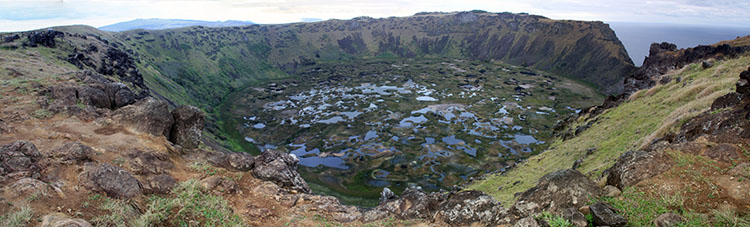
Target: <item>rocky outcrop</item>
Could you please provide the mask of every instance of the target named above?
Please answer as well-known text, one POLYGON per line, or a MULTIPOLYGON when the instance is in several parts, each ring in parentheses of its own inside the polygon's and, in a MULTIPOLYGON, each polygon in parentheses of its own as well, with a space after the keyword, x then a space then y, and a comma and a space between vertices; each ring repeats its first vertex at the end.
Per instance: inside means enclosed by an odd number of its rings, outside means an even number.
POLYGON ((283 187, 286 187, 300 192, 309 193, 311 189, 297 171, 297 165, 299 161, 296 157, 276 150, 267 150, 255 158, 252 173, 257 179, 268 180, 276 183, 283 187))
MULTIPOLYGON (((581 173, 575 170, 566 169, 544 175, 539 181, 537 185, 521 194, 517 203, 533 203, 539 206, 535 209, 531 209, 532 213, 543 211, 558 212, 565 208, 577 208, 583 205, 590 199, 602 195, 602 191, 597 184, 581 173)), ((519 212, 515 212, 522 215, 530 211, 519 212)))
POLYGON ((451 225, 460 226, 466 226, 474 224, 489 225, 496 225, 510 222, 506 219, 508 210, 490 196, 478 191, 464 191, 443 193, 439 192, 425 193, 420 187, 409 187, 404 191, 400 197, 385 200, 378 206, 365 212, 362 216, 362 222, 369 222, 387 217, 391 215, 404 219, 430 219, 435 218, 451 225))
POLYGON ((106 164, 99 164, 101 165, 88 167, 79 177, 80 181, 83 182, 84 186, 90 190, 105 193, 107 196, 120 199, 131 198, 142 194, 143 191, 141 183, 127 171, 121 168, 106 164))
POLYGON ((642 66, 636 71, 625 78, 624 86, 625 88, 624 93, 628 95, 642 89, 646 89, 654 86, 661 76, 670 70, 677 69, 689 64, 699 62, 713 58, 732 58, 750 50, 750 46, 732 46, 728 44, 712 45, 707 46, 701 45, 691 48, 677 50, 677 45, 665 42, 663 43, 652 43, 648 55, 645 59, 642 66))
POLYGON ((64 37, 66 35, 62 32, 49 29, 45 31, 38 31, 30 32, 27 36, 28 42, 24 43, 25 46, 36 47, 40 45, 45 47, 54 48, 56 44, 55 39, 64 37))
POLYGON ((730 93, 715 100, 712 104, 712 112, 705 112, 695 117, 690 119, 682 125, 679 132, 675 137, 675 142, 682 142, 691 141, 698 137, 705 135, 734 134, 739 134, 741 138, 750 138, 750 121, 748 121, 750 114, 750 82, 750 66, 747 70, 743 71, 739 76, 740 78, 736 84, 736 92, 730 93))
POLYGON ((27 141, 17 141, 10 144, 7 144, 0 147, 0 184, 4 185, 16 180, 23 178, 39 178, 40 170, 39 161, 43 158, 41 153, 37 149, 35 145, 27 141))
POLYGON ((172 114, 175 121, 170 134, 170 141, 187 149, 197 148, 201 141, 203 128, 205 123, 204 114, 200 109, 192 106, 180 106, 172 111, 172 114))
POLYGON ((614 186, 622 190, 623 189, 629 186, 634 185, 641 181, 657 175, 671 168, 673 164, 672 158, 664 151, 654 151, 650 152, 646 151, 629 151, 620 156, 615 163, 609 170, 609 174, 607 178, 607 184, 614 186))
POLYGON ((132 105, 126 106, 115 111, 112 116, 113 119, 139 132, 146 133, 157 136, 165 136, 169 139, 172 124, 174 123, 173 115, 169 112, 167 102, 150 97, 139 101, 132 105))

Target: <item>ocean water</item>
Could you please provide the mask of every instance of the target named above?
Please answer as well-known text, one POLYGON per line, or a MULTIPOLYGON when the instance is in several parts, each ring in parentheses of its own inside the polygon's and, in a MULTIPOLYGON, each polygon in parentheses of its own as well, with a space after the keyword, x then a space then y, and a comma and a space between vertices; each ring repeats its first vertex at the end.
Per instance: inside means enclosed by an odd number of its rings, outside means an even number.
POLYGON ((721 41, 734 39, 740 36, 745 36, 750 35, 750 25, 747 27, 727 27, 720 25, 713 26, 701 25, 687 25, 656 23, 615 22, 607 22, 614 31, 625 47, 628 53, 636 66, 642 65, 644 59, 648 55, 650 44, 654 42, 668 42, 676 44, 680 48, 686 48, 695 46, 712 44, 721 41))

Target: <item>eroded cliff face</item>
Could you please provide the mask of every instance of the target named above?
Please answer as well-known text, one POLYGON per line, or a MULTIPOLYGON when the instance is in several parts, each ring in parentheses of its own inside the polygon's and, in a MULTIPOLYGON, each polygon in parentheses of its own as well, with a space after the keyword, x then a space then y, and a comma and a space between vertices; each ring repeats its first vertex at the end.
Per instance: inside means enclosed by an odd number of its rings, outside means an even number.
POLYGON ((152 88, 174 99, 186 96, 207 103, 216 104, 230 91, 241 87, 248 82, 285 76, 279 71, 290 72, 301 66, 314 64, 319 61, 343 61, 354 58, 391 58, 452 57, 491 61, 496 60, 520 66, 526 66, 584 80, 597 86, 605 93, 615 94, 622 91, 622 76, 630 72, 634 67, 623 46, 609 26, 600 22, 567 21, 553 20, 536 15, 473 11, 452 13, 423 13, 407 17, 372 18, 362 17, 346 20, 332 20, 320 22, 273 25, 257 25, 222 28, 195 27, 156 31, 132 31, 116 34, 119 39, 123 40, 137 59, 146 79, 152 81, 152 88))

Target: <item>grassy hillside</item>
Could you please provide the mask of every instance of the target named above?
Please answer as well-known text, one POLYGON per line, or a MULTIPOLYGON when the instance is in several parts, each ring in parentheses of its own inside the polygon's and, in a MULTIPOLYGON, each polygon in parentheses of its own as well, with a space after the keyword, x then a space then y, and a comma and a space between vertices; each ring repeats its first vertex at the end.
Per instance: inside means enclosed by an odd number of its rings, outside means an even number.
POLYGON ((653 140, 679 128, 689 118, 709 109, 713 100, 734 90, 734 85, 737 80, 737 75, 750 64, 750 56, 745 55, 741 58, 717 61, 715 67, 703 69, 698 62, 666 75, 672 78, 671 82, 635 93, 626 101, 617 107, 607 110, 602 114, 591 119, 584 117, 585 121, 576 122, 570 127, 575 128, 582 125, 590 124, 589 128, 574 138, 565 141, 559 140, 553 143, 547 151, 531 158, 514 169, 502 175, 493 175, 473 184, 468 188, 487 192, 506 204, 513 203, 515 193, 522 192, 534 186, 542 175, 558 170, 570 168, 576 160, 583 159, 582 165, 577 169, 595 179, 600 179, 603 171, 611 166, 622 153, 632 150, 643 148, 653 140))

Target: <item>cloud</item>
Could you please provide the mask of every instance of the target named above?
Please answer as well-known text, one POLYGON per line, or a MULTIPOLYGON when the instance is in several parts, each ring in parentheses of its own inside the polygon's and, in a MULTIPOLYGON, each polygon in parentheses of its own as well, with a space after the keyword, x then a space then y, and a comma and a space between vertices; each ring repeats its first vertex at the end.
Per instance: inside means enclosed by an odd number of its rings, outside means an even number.
POLYGON ((697 0, 566 0, 473 0, 451 1, 417 0, 321 0, 317 1, 301 0, 219 0, 206 1, 174 0, 151 1, 143 0, 61 0, 57 1, 41 0, 11 1, 0 0, 0 30, 5 31, 34 29, 54 25, 63 25, 71 23, 101 26, 115 22, 143 18, 159 18, 209 20, 235 20, 252 21, 258 23, 285 23, 301 21, 305 18, 336 19, 346 19, 359 16, 384 17, 393 16, 405 16, 424 11, 460 11, 478 9, 494 12, 527 12, 557 19, 677 23, 690 24, 716 24, 742 26, 750 24, 750 18, 746 15, 750 10, 750 1, 742 0, 715 0, 711 1, 697 0))

